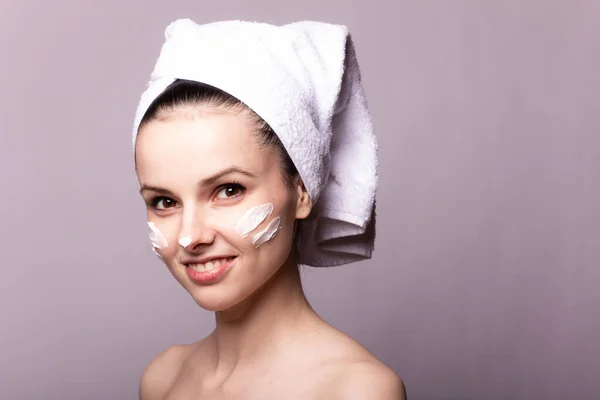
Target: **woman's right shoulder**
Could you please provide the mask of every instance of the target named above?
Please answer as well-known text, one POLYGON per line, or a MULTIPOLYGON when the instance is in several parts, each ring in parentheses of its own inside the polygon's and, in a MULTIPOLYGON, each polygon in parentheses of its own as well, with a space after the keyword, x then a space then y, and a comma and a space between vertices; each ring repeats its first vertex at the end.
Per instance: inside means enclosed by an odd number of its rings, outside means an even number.
POLYGON ((163 351, 152 359, 142 373, 139 383, 139 400, 162 400, 174 383, 177 376, 184 362, 193 350, 196 344, 188 345, 174 345, 163 351))

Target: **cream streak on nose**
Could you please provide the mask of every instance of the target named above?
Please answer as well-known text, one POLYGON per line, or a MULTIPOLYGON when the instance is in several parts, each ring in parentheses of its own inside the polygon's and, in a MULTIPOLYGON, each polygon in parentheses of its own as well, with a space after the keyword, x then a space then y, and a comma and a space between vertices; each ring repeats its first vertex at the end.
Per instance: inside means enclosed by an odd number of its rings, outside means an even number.
POLYGON ((185 248, 190 245, 192 241, 191 237, 187 236, 183 236, 185 237, 181 237, 178 242, 181 247, 185 248))

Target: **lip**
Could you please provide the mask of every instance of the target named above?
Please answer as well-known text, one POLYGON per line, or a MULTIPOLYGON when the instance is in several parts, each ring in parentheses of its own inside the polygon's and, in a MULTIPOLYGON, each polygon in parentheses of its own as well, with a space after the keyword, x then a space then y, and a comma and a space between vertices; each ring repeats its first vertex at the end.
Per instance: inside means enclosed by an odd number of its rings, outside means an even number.
POLYGON ((190 262, 185 264, 185 269, 188 276, 193 282, 201 284, 212 284, 218 282, 223 279, 226 274, 234 265, 237 259, 237 256, 227 262, 222 263, 218 266, 209 271, 197 271, 187 265, 193 263, 205 263, 215 259, 224 258, 228 257, 210 257, 212 258, 207 258, 200 261, 196 261, 190 262))

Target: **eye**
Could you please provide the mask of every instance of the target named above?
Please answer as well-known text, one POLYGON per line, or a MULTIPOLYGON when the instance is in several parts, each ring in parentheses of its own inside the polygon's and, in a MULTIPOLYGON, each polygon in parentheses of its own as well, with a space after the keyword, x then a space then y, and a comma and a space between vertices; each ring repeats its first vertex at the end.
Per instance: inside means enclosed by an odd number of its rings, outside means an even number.
POLYGON ((177 204, 174 200, 167 197, 157 197, 153 199, 151 203, 153 208, 157 209, 158 210, 163 210, 174 207, 177 204))
POLYGON ((229 199, 234 198, 242 194, 245 190, 245 188, 239 184, 235 183, 227 184, 221 186, 217 196, 218 199, 229 199))

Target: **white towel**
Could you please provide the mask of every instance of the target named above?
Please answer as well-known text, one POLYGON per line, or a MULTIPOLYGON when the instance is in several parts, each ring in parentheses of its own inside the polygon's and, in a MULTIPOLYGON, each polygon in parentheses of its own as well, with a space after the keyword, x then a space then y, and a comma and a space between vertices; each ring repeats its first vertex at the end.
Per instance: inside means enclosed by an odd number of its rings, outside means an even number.
POLYGON ((177 79, 197 81, 214 86, 236 97, 262 117, 276 132, 299 172, 314 205, 310 217, 302 222, 298 248, 298 263, 312 266, 334 266, 370 258, 374 246, 375 230, 374 200, 377 183, 377 146, 352 39, 347 27, 319 22, 305 21, 279 26, 256 22, 226 21, 200 25, 187 18, 170 23, 165 32, 166 39, 146 90, 142 96, 136 112, 133 134, 134 144, 140 122, 152 101, 177 79))

